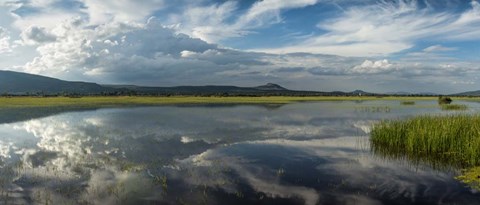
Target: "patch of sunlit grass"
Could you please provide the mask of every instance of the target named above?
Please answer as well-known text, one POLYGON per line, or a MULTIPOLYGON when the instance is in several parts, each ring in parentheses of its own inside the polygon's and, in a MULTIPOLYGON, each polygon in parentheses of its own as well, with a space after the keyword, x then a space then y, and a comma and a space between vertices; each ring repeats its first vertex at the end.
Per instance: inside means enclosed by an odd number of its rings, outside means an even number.
POLYGON ((435 166, 439 166, 444 165, 460 167, 471 167, 480 165, 480 115, 456 114, 458 115, 436 116, 419 116, 404 120, 395 120, 383 121, 375 125, 371 132, 371 139, 372 151, 376 154, 384 156, 400 158, 406 158, 418 162, 425 162, 435 166))

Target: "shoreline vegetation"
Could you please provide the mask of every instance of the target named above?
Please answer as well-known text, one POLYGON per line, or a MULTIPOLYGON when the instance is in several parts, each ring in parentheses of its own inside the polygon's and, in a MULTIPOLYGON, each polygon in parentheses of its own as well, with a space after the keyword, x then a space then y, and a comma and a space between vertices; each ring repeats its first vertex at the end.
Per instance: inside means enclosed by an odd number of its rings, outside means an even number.
MULTIPOLYGON (((0 97, 0 108, 17 107, 50 107, 61 106, 92 107, 104 107, 127 106, 147 106, 175 104, 286 104, 298 102, 334 101, 361 101, 384 100, 400 100, 404 101, 421 100, 434 100, 438 97, 389 97, 367 96, 319 96, 303 97, 281 96, 241 97, 221 97, 217 96, 213 97, 181 96, 156 97, 138 96, 95 96, 73 97, 31 97, 26 96, 18 97, 10 97, 0 97)), ((455 100, 480 100, 480 98, 466 98, 460 97, 455 100)))
POLYGON ((375 155, 392 159, 405 159, 415 164, 425 164, 437 169, 457 170, 459 175, 455 178, 472 188, 480 191, 480 114, 451 114, 449 115, 423 115, 401 120, 388 120, 382 121, 374 125, 372 129, 370 138, 371 150, 375 155))
POLYGON ((371 132, 371 143, 373 152, 382 156, 397 158, 405 158, 417 163, 426 163, 435 167, 447 167, 466 168, 480 165, 480 124, 480 114, 451 114, 449 115, 423 115, 401 120, 385 120, 374 125, 371 132))

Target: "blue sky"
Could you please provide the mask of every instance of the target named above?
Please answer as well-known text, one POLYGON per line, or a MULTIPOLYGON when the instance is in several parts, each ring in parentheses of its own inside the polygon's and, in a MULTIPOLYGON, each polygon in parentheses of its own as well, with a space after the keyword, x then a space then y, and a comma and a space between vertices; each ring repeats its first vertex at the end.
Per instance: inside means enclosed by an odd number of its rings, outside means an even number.
POLYGON ((140 3, 133 0, 110 1, 98 0, 0 0, 0 69, 40 74, 70 80, 93 81, 100 83, 132 84, 159 86, 222 84, 250 86, 273 82, 294 89, 329 91, 337 90, 348 91, 359 89, 375 92, 394 92, 398 91, 450 93, 480 89, 480 2, 468 0, 364 0, 298 0, 294 1, 278 0, 174 0, 145 0, 140 3))

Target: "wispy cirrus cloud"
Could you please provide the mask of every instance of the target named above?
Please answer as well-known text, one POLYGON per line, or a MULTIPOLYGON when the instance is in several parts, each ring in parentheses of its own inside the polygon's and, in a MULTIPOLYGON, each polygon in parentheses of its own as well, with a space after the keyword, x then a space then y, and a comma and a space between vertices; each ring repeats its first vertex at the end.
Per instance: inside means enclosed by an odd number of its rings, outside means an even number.
POLYGON ((470 8, 459 14, 449 10, 439 11, 430 7, 420 7, 417 1, 400 0, 395 3, 387 2, 383 2, 372 5, 350 7, 337 17, 322 21, 318 24, 318 28, 324 32, 300 42, 293 43, 290 45, 274 48, 262 49, 255 49, 253 50, 275 53, 304 52, 331 54, 346 56, 383 56, 398 52, 414 47, 417 41, 428 38, 430 39, 457 40, 473 40, 480 39, 480 4, 476 1, 471 1, 470 8))
POLYGON ((430 52, 428 53, 435 52, 439 52, 452 51, 457 50, 457 48, 451 47, 445 47, 441 45, 432 45, 434 46, 430 46, 422 50, 425 52, 430 52))
POLYGON ((435 45, 431 46, 425 48, 420 51, 406 53, 406 55, 401 60, 408 61, 424 62, 429 61, 458 61, 458 59, 449 55, 449 52, 456 51, 459 49, 455 47, 447 47, 437 44, 439 45, 435 45))
POLYGON ((224 3, 219 3, 212 5, 187 8, 182 15, 175 14, 170 16, 170 22, 178 25, 177 29, 182 32, 209 42, 217 42, 227 38, 244 36, 255 31, 254 29, 282 22, 281 12, 290 9, 300 8, 316 4, 319 0, 301 0, 293 1, 271 0, 265 0, 263 1, 258 1, 245 11, 239 11, 239 4, 235 1, 228 1, 224 3))
POLYGON ((112 1, 96 0, 79 0, 84 6, 81 11, 88 14, 90 24, 100 24, 111 21, 123 22, 126 21, 141 21, 150 16, 156 11, 163 9, 166 5, 166 0, 144 0, 140 2, 133 0, 112 1))
POLYGON ((67 1, 61 0, 20 0, 18 1, 10 1, 5 4, 11 7, 11 13, 16 19, 14 23, 15 27, 21 29, 25 29, 34 26, 39 26, 52 28, 61 23, 67 19, 74 18, 80 16, 88 18, 89 25, 98 25, 110 22, 143 21, 152 16, 154 12, 163 9, 166 5, 165 0, 147 0, 140 2, 132 0, 112 1, 90 0, 71 0, 67 1))

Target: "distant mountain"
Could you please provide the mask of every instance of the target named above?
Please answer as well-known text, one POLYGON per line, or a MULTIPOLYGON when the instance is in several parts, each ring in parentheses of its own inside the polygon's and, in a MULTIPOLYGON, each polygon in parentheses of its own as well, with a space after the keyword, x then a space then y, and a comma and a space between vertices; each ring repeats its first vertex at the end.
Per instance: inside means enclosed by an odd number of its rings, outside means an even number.
POLYGON ((9 71, 0 71, 0 94, 6 94, 4 93, 13 94, 60 94, 64 93, 87 94, 95 93, 110 92, 114 90, 94 83, 78 82, 65 81, 53 78, 43 76, 24 73, 9 71))
POLYGON ((165 87, 151 87, 133 86, 129 85, 125 86, 120 86, 116 85, 107 87, 116 88, 127 89, 138 94, 157 95, 247 95, 252 96, 275 95, 320 95, 329 94, 324 92, 306 91, 295 91, 287 89, 279 85, 271 83, 255 87, 248 87, 226 86, 215 85, 199 86, 187 86, 165 87))
POLYGON ((337 91, 331 92, 304 91, 290 90, 277 84, 271 83, 254 87, 220 86, 216 85, 198 86, 155 87, 151 87, 131 85, 100 85, 95 83, 66 81, 43 76, 17 72, 9 71, 0 71, 0 94, 19 95, 151 95, 166 96, 170 95, 205 96, 298 96, 361 96, 377 95, 360 90, 350 92, 341 92, 337 91))
POLYGON ((458 96, 480 96, 480 90, 476 90, 478 91, 472 91, 460 93, 454 94, 451 95, 458 96))
POLYGON ((420 95, 431 96, 438 96, 441 94, 430 92, 419 92, 421 93, 416 93, 416 95, 420 95))
POLYGON ((391 92, 385 93, 386 95, 390 95, 407 96, 415 95, 428 96, 438 96, 439 94, 431 92, 426 92, 414 93, 401 91, 399 92, 391 92))
POLYGON ((255 87, 255 89, 267 91, 286 91, 289 90, 277 84, 269 83, 268 84, 255 87))
POLYGON ((353 91, 349 93, 350 95, 359 96, 363 96, 374 95, 373 93, 369 93, 362 90, 357 90, 353 91))
POLYGON ((412 93, 408 92, 401 91, 397 92, 388 92, 384 94, 391 95, 412 95, 412 93))

